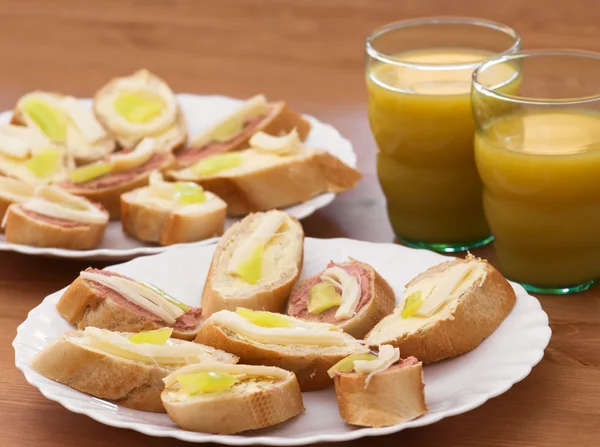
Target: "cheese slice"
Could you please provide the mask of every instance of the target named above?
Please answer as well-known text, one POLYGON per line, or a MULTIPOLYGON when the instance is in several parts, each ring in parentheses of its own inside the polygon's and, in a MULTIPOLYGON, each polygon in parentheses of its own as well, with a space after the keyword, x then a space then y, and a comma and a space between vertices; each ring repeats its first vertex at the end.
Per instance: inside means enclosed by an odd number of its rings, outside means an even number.
POLYGON ((86 107, 75 98, 70 96, 64 98, 61 102, 61 107, 66 113, 71 122, 77 129, 83 138, 87 143, 92 144, 106 137, 107 133, 106 132, 96 119, 92 111, 89 107, 86 107))
POLYGON ((29 200, 34 196, 36 188, 34 184, 29 183, 9 177, 0 177, 0 196, 3 197, 13 203, 20 203, 29 200))
POLYGON ((324 281, 328 281, 339 287, 342 291, 341 298, 342 302, 335 314, 336 320, 342 320, 352 318, 356 313, 356 309, 361 297, 361 288, 358 279, 348 273, 341 267, 335 266, 325 270, 321 276, 324 281))
POLYGON ((177 377, 182 375, 203 372, 215 372, 236 375, 243 375, 262 378, 269 378, 275 380, 284 380, 288 378, 290 374, 288 371, 277 367, 231 364, 227 364, 216 362, 207 361, 201 363, 191 364, 183 367, 163 378, 163 382, 165 383, 165 387, 169 387, 173 385, 178 381, 177 377))
POLYGON ((28 158, 36 148, 47 147, 51 145, 50 140, 45 137, 43 133, 33 128, 8 124, 2 124, 0 127, 0 153, 6 156, 21 160, 28 158))
POLYGON ((390 345, 381 345, 379 348, 378 358, 375 360, 356 360, 354 363, 354 370, 358 373, 366 373, 368 375, 365 381, 365 388, 367 387, 374 374, 385 371, 386 370, 400 359, 400 352, 399 348, 395 348, 390 345))
POLYGON ((110 157, 110 161, 112 168, 112 172, 119 172, 131 170, 147 162, 153 156, 155 148, 155 142, 153 138, 143 138, 133 151, 125 153, 121 153, 115 154, 110 157))
POLYGON ((249 141, 250 147, 260 152, 271 153, 279 155, 283 155, 295 153, 299 150, 301 143, 297 130, 295 128, 289 133, 282 136, 273 136, 261 131, 254 134, 249 141))

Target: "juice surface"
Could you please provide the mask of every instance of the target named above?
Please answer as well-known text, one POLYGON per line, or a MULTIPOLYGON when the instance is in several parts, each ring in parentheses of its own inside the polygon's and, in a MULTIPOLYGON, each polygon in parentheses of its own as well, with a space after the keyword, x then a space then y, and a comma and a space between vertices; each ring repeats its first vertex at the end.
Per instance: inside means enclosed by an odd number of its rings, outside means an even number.
POLYGON ((404 240, 434 243, 450 243, 472 241, 488 237, 490 233, 484 217, 481 197, 482 185, 477 173, 473 153, 474 125, 471 112, 470 93, 471 76, 476 64, 490 57, 490 53, 465 49, 439 49, 398 54, 393 59, 408 63, 431 64, 420 68, 381 63, 372 66, 367 74, 370 125, 379 149, 377 162, 379 179, 386 198, 389 217, 396 234, 404 240), (461 68, 455 64, 467 64, 461 68))
POLYGON ((501 269, 511 279, 541 287, 563 287, 580 284, 600 277, 600 113, 573 110, 552 112, 532 112, 500 118, 477 132, 475 143, 476 162, 484 185, 484 204, 487 217, 495 238, 496 250, 501 269))

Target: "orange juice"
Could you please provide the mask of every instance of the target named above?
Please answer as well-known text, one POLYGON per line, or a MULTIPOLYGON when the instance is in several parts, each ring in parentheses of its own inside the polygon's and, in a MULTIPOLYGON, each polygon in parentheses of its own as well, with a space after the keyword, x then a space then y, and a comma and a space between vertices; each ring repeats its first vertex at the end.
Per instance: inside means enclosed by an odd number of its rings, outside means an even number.
MULTIPOLYGON (((482 240, 489 238, 490 232, 484 216, 481 197, 482 185, 476 170, 473 152, 474 125, 472 117, 470 97, 471 76, 478 63, 490 57, 491 53, 465 49, 441 49, 409 52, 396 55, 393 59, 409 65, 396 65, 388 63, 378 63, 372 66, 367 74, 370 125, 379 149, 377 162, 378 176, 386 198, 389 217, 396 234, 404 240, 431 243, 459 243, 482 240)), ((505 66, 499 76, 508 79, 505 66)))
POLYGON ((583 283, 600 277, 600 113, 572 110, 536 111, 498 118, 477 132, 475 143, 476 162, 484 185, 484 207, 495 241, 498 260, 502 271, 511 279, 541 287, 563 287, 583 283))

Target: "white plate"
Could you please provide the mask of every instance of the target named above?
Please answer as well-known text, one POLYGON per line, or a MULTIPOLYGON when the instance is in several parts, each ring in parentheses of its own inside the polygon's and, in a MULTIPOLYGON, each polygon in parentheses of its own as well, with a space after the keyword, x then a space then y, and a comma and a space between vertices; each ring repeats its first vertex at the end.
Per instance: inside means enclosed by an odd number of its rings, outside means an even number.
MULTIPOLYGON (((476 349, 461 357, 425 367, 426 397, 429 413, 414 421, 386 428, 352 428, 340 419, 333 389, 302 394, 307 412, 285 423, 270 428, 235 436, 211 435, 181 430, 164 414, 154 414, 120 407, 89 396, 38 375, 28 366, 32 356, 72 327, 56 313, 55 306, 62 291, 50 295, 36 308, 32 310, 24 323, 19 327, 14 342, 16 365, 24 374, 27 381, 39 389, 44 396, 58 402, 71 411, 81 413, 110 426, 133 429, 149 435, 163 437, 167 436, 194 442, 213 442, 232 445, 250 445, 261 444, 286 446, 348 440, 397 432, 406 428, 429 425, 446 417, 464 413, 505 392, 515 383, 525 378, 542 357, 551 335, 547 316, 537 300, 518 285, 513 284, 517 297, 517 303, 512 312, 496 331, 476 349)), ((302 276, 310 276, 323 269, 330 260, 342 261, 350 256, 370 264, 389 281, 399 297, 406 282, 427 268, 448 259, 436 253, 389 244, 377 244, 344 239, 307 239, 305 243, 305 258, 302 276)), ((171 250, 155 256, 139 258, 109 269, 137 278, 150 280, 190 305, 199 305, 203 284, 215 246, 171 250)))
MULTIPOLYGON (((146 244, 135 239, 127 236, 122 232, 120 222, 110 222, 103 241, 97 249, 81 251, 55 248, 43 248, 7 243, 3 234, 0 234, 0 251, 13 251, 33 255, 37 255, 94 260, 110 260, 114 261, 131 259, 137 256, 160 253, 175 246, 164 247, 157 245, 146 244)), ((241 100, 220 96, 205 96, 190 94, 176 94, 185 117, 190 135, 194 135, 228 114, 239 104, 241 100)), ((346 139, 332 126, 322 122, 311 116, 303 115, 312 125, 311 131, 305 143, 307 147, 325 149, 350 166, 356 167, 356 155, 350 142, 346 139)), ((335 197, 334 193, 325 193, 300 204, 284 209, 287 213, 299 219, 303 219, 332 202, 335 197)), ((177 246, 190 245, 198 246, 213 244, 217 238, 187 244, 177 244, 177 246)), ((8 123, 12 115, 11 111, 0 113, 0 123, 8 123)), ((92 104, 91 99, 80 99, 90 108, 92 104)), ((238 219, 227 219, 226 228, 233 223, 238 219)))

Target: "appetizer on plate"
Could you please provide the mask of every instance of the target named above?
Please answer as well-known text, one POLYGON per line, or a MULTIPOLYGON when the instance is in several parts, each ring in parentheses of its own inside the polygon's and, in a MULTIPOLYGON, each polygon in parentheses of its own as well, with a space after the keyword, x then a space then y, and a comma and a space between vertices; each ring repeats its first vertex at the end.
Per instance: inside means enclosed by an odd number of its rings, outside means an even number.
POLYGON ((299 282, 294 288, 288 302, 287 314, 304 320, 334 324, 356 338, 362 338, 383 318, 392 313, 396 305, 395 295, 390 285, 369 265, 350 258, 349 262, 339 263, 331 262, 323 272, 299 282))
POLYGON ((54 143, 65 147, 68 155, 74 158, 77 163, 89 163, 101 159, 116 149, 115 139, 109 135, 96 118, 92 110, 73 97, 56 93, 36 91, 25 95, 16 104, 12 119, 12 123, 26 126, 45 136, 54 143))
POLYGON ((256 365, 277 366, 295 373, 302 391, 309 391, 323 389, 333 384, 327 373, 329 368, 343 358, 353 354, 366 354, 370 350, 360 342, 333 325, 325 323, 308 322, 285 315, 275 313, 238 308, 235 312, 224 310, 216 313, 209 317, 200 329, 196 341, 237 355, 242 363, 256 365))
POLYGON ((289 109, 283 101, 268 103, 264 95, 257 95, 247 100, 232 113, 192 138, 189 146, 176 152, 177 164, 179 168, 187 167, 208 156, 246 148, 250 137, 260 131, 275 135, 286 134, 296 129, 301 140, 305 140, 311 128, 310 123, 295 112, 289 109))
POLYGON ((202 187, 192 182, 177 182, 173 183, 165 182, 160 172, 153 172, 149 178, 149 186, 136 189, 121 195, 121 219, 124 232, 142 241, 149 242, 156 242, 162 245, 199 241, 223 234, 226 214, 226 203, 211 192, 204 191, 202 187))
POLYGON ((516 300, 514 291, 506 279, 492 266, 485 261, 469 255, 465 260, 458 259, 440 264, 429 269, 415 278, 407 284, 402 301, 392 314, 386 317, 374 327, 364 340, 371 345, 389 344, 399 347, 404 355, 417 357, 424 363, 430 363, 464 354, 478 346, 482 341, 494 332, 511 311, 516 300))
POLYGON ((129 76, 114 78, 97 92, 94 98, 94 112, 99 120, 116 138, 121 147, 128 148, 137 145, 143 138, 150 137, 160 139, 164 147, 170 151, 177 148, 185 143, 187 136, 186 123, 176 98, 170 88, 163 80, 146 70, 142 69, 129 76))
POLYGON ((117 331, 134 332, 169 327, 173 329, 172 337, 189 340, 194 339, 201 324, 201 310, 183 304, 158 287, 144 281, 138 281, 111 271, 88 268, 67 288, 56 305, 58 313, 70 323, 81 329, 91 326, 117 331))
POLYGON ((155 170, 162 171, 169 169, 175 161, 172 154, 164 150, 164 147, 160 141, 152 138, 145 138, 132 150, 123 151, 113 154, 102 161, 79 167, 70 172, 67 180, 59 183, 61 187, 73 193, 101 203, 108 211, 112 220, 119 219, 121 206, 120 199, 122 194, 148 184, 150 174, 155 170))
POLYGON ((239 365, 203 362, 181 368, 163 379, 165 388, 161 396, 165 408, 170 418, 183 429, 207 433, 232 434, 271 426, 285 421, 303 412, 304 410, 301 392, 294 373, 276 367, 239 365))
POLYGON ((11 204, 22 203, 30 199, 34 196, 36 189, 36 185, 12 178, 8 177, 0 177, 0 220, 3 219, 8 208, 11 204))
POLYGON ((381 345, 377 355, 352 355, 340 361, 329 370, 329 374, 334 380, 335 389, 340 415, 345 422, 353 425, 373 427, 381 427, 399 424, 417 418, 428 411, 425 401, 422 365, 415 357, 400 359, 400 349, 387 345, 381 345))
POLYGON ((136 334, 113 332, 88 326, 84 331, 70 331, 46 347, 33 358, 31 366, 34 371, 48 378, 90 395, 133 409, 157 412, 165 412, 160 395, 164 388, 163 379, 175 370, 189 364, 208 362, 236 363, 238 359, 228 353, 192 342, 170 339, 170 328, 136 334))
POLYGON ((9 206, 4 216, 3 225, 7 242, 38 247, 51 247, 78 250, 87 250, 98 246, 102 240, 107 226, 109 217, 107 212, 99 205, 84 198, 75 196, 55 186, 39 186, 35 191, 32 198, 21 203, 14 203, 9 206))
POLYGON ((303 247, 304 235, 301 224, 294 218, 281 211, 274 210, 269 212, 251 214, 228 229, 218 243, 212 259, 202 295, 202 310, 205 317, 223 309, 234 310, 239 306, 257 310, 282 311, 293 286, 299 275, 303 260, 303 247))
POLYGON ((168 172, 176 180, 196 182, 221 197, 228 205, 228 214, 234 216, 247 214, 253 212, 286 207, 306 201, 317 195, 327 192, 341 192, 353 187, 361 177, 360 173, 328 152, 306 148, 301 145, 299 134, 295 130, 286 135, 278 137, 261 132, 254 134, 250 140, 251 149, 214 155, 202 159, 190 167, 182 170, 168 172))

